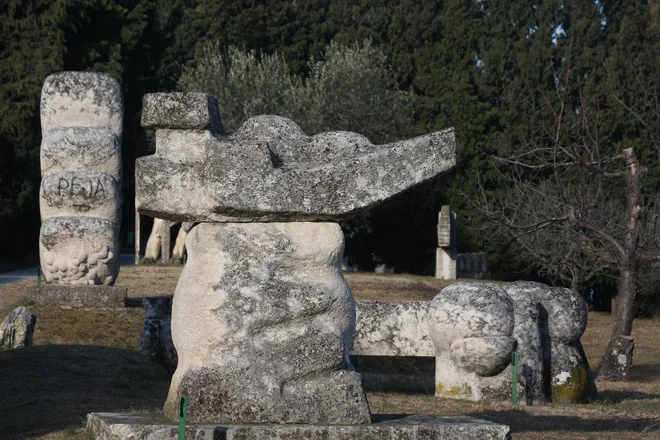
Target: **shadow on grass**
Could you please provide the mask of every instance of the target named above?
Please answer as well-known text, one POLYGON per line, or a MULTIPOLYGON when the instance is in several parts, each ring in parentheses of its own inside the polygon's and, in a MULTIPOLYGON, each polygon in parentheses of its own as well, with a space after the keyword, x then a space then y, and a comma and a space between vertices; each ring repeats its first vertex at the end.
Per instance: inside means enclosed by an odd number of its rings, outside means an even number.
POLYGON ((636 381, 647 382, 652 382, 660 380, 660 363, 651 364, 633 365, 631 373, 631 379, 636 381))
POLYGON ((54 431, 83 426, 88 412, 156 410, 161 408, 166 398, 170 377, 162 367, 148 361, 137 351, 97 346, 52 345, 48 346, 37 346, 0 352, 0 388, 2 395, 0 402, 0 423, 3 439, 16 439, 45 434, 54 431))
POLYGON ((544 415, 532 414, 522 410, 511 409, 511 410, 477 412, 468 415, 497 423, 509 425, 512 433, 519 432, 533 431, 574 432, 621 432, 625 431, 636 432, 660 432, 660 426, 658 417, 642 418, 610 417, 606 419, 600 418, 596 419, 576 416, 558 415, 544 415))
POLYGON ((627 400, 645 400, 656 399, 660 398, 660 394, 651 394, 643 392, 638 391, 620 390, 605 390, 603 391, 599 391, 597 400, 600 401, 601 400, 607 402, 618 403, 627 400))

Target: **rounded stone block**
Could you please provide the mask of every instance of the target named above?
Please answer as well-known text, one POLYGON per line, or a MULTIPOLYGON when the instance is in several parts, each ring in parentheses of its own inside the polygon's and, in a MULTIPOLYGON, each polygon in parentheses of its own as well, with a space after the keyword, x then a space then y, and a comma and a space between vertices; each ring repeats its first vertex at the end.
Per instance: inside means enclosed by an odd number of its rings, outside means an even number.
POLYGON ((370 416, 359 375, 352 370, 348 357, 355 327, 355 304, 341 270, 344 241, 340 227, 334 223, 201 223, 192 228, 186 239, 189 258, 177 285, 172 310, 172 336, 178 355, 178 365, 172 381, 164 412, 170 418, 177 419, 180 396, 188 395, 188 420, 195 423, 216 422, 237 423, 334 423, 353 424, 368 423, 370 416))
POLYGON ((93 217, 107 220, 113 223, 118 222, 121 199, 120 184, 114 177, 104 172, 83 170, 85 171, 70 171, 58 172, 46 175, 42 180, 40 191, 40 202, 41 214, 43 218, 62 216, 74 216, 93 217))
POLYGON ((429 309, 429 333, 437 352, 448 351, 453 342, 460 339, 496 336, 511 336, 514 327, 513 306, 511 300, 504 290, 495 284, 486 282, 459 282, 446 287, 432 300, 429 309))
POLYGON ((52 217, 43 222, 40 233, 39 248, 43 274, 47 283, 72 284, 94 284, 113 285, 119 271, 119 261, 117 225, 107 220, 87 217, 52 217))
POLYGON ((119 139, 110 129, 103 127, 61 127, 44 132, 41 145, 41 166, 42 176, 53 172, 77 170, 87 170, 105 172, 120 181, 121 175, 121 156, 119 139))
POLYGON ((450 355, 452 360, 459 366, 470 372, 476 373, 477 375, 487 377, 496 375, 503 371, 511 362, 511 354, 516 346, 516 339, 506 336, 493 336, 495 337, 471 338, 460 339, 453 342, 450 347, 450 355))
POLYGON ((579 341, 577 344, 553 344, 551 349, 550 370, 550 381, 552 401, 556 403, 575 403, 584 402, 596 397, 597 393, 594 381, 587 359, 579 341))
POLYGON ((42 132, 62 127, 105 127, 121 138, 123 119, 123 103, 121 87, 115 79, 105 74, 89 72, 58 72, 47 77, 42 88, 41 101, 41 122, 42 132))
POLYGON ((546 325, 551 340, 568 344, 579 340, 586 329, 587 323, 587 312, 586 305, 580 295, 570 289, 558 287, 551 287, 540 283, 525 281, 518 281, 505 286, 506 292, 510 295, 514 302, 522 298, 532 297, 541 304, 544 310, 540 311, 545 315, 541 317, 542 325, 546 325))

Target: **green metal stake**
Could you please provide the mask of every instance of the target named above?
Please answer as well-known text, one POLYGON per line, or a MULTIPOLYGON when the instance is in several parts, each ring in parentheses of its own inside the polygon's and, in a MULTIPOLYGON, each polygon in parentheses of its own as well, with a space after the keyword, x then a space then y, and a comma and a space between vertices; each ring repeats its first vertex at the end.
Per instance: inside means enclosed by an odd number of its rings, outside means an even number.
POLYGON ((187 409, 188 400, 187 396, 182 396, 180 403, 180 418, 179 423, 178 440, 185 440, 185 431, 186 427, 187 409))
POLYGON ((42 274, 41 267, 39 266, 37 269, 37 274, 38 278, 37 280, 38 288, 41 284, 41 282, 42 274))
POLYGON ((518 372, 517 355, 516 351, 512 351, 512 396, 511 401, 512 399, 512 405, 516 406, 518 403, 518 372))

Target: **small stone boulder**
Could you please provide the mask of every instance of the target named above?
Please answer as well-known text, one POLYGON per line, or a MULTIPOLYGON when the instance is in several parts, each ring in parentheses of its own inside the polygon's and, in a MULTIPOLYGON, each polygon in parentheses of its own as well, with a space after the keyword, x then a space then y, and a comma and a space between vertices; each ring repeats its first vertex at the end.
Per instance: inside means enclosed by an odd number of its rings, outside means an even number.
POLYGON ((149 360, 164 366, 172 375, 175 371, 178 363, 178 356, 172 340, 171 330, 172 296, 159 296, 155 297, 146 297, 141 300, 146 313, 144 326, 139 339, 139 350, 149 360))
POLYGON ((29 312, 26 308, 21 306, 13 310, 4 320, 0 326, 0 350, 5 350, 29 346, 32 345, 34 328, 36 323, 36 316, 29 312))

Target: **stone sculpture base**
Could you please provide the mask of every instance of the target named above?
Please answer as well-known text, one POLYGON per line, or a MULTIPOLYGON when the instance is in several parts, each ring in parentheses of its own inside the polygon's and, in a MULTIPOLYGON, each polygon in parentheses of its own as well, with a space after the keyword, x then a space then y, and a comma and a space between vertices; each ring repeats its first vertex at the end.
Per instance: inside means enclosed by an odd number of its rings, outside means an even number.
POLYGON ((180 397, 188 396, 188 420, 192 423, 299 423, 362 424, 370 421, 369 409, 359 376, 350 365, 349 353, 355 327, 355 304, 341 270, 344 242, 343 233, 337 223, 201 223, 192 228, 186 239, 189 257, 178 283, 172 306, 171 334, 179 358, 164 410, 165 415, 174 420, 178 418, 180 397))
POLYGON ((83 285, 73 285, 51 284, 39 286, 36 290, 36 298, 38 303, 48 305, 55 305, 76 308, 123 308, 127 297, 127 287, 119 286, 83 285))
MULTIPOLYGON (((363 425, 262 424, 246 425, 188 425, 186 429, 186 438, 203 439, 250 440, 276 440, 280 439, 295 440, 343 440, 438 439, 461 439, 466 440, 487 439, 491 440, 510 439, 510 427, 466 416, 448 417, 425 415, 406 415, 396 416, 378 415, 373 418, 371 424, 363 425)), ((148 440, 174 440, 178 438, 178 423, 170 420, 160 414, 136 413, 93 413, 88 415, 87 426, 94 434, 96 440, 121 440, 129 438, 148 440)))

